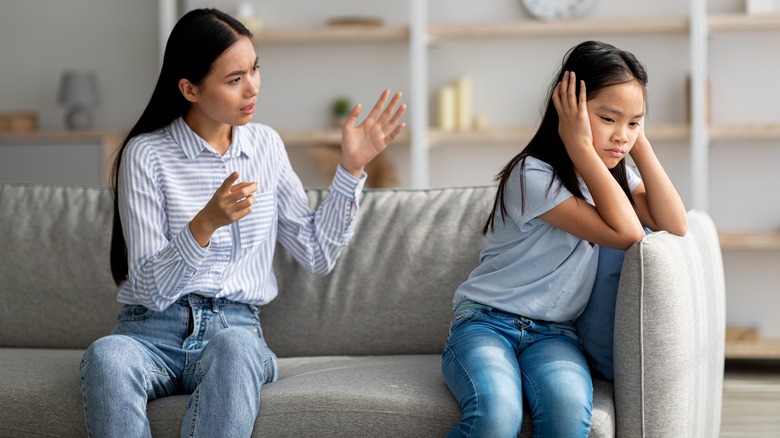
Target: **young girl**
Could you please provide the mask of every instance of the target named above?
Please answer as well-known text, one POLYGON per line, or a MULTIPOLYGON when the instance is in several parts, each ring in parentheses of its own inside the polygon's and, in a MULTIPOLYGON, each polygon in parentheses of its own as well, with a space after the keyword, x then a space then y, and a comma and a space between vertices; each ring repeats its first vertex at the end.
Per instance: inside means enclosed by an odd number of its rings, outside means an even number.
POLYGON ((461 420, 448 436, 517 437, 526 406, 533 416, 533 434, 537 437, 586 437, 589 432, 592 396, 592 380, 572 322, 581 313, 587 303, 594 279, 599 245, 625 249, 644 236, 643 226, 682 235, 687 231, 686 213, 681 199, 657 159, 644 133, 647 74, 633 55, 601 42, 588 41, 570 49, 550 90, 550 97, 539 129, 524 150, 514 157, 499 174, 499 185, 493 209, 483 229, 486 239, 479 265, 456 291, 453 301, 455 311, 442 363, 443 377, 460 404, 461 420), (642 181, 625 165, 625 157, 630 153, 642 177, 642 181))
POLYGON ((327 274, 352 235, 358 208, 357 201, 365 179, 364 166, 380 153, 405 127, 398 123, 405 109, 396 93, 386 105, 390 92, 385 90, 362 124, 355 125, 362 108, 355 106, 342 130, 342 157, 327 199, 312 213, 300 181, 292 170, 278 133, 263 124, 250 124, 259 92, 260 74, 250 32, 236 20, 215 9, 189 11, 175 26, 168 41, 160 76, 149 104, 123 144, 115 165, 114 218, 111 258, 112 273, 120 288, 118 299, 124 305, 112 334, 95 342, 85 353, 81 365, 82 388, 88 433, 94 437, 151 436, 146 410, 147 401, 175 394, 191 394, 181 429, 181 436, 250 437, 259 410, 261 386, 278 378, 276 357, 267 346, 261 330, 258 307, 271 301, 278 292, 271 262, 277 239, 312 273, 327 274))

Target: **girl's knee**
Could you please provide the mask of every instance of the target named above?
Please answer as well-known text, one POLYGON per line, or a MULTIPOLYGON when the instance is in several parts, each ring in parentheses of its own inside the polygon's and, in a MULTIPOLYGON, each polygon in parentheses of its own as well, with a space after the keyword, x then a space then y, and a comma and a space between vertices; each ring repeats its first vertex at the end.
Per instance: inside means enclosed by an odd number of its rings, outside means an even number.
POLYGON ((577 390, 560 391, 540 405, 534 414, 534 436, 544 437, 549 436, 560 436, 583 437, 588 435, 592 409, 592 399, 590 395, 577 390))
POLYGON ((479 394, 471 409, 467 408, 462 411, 462 420, 458 427, 463 431, 472 431, 464 434, 466 435, 478 434, 478 436, 516 436, 520 430, 522 422, 523 410, 522 399, 499 392, 479 394))

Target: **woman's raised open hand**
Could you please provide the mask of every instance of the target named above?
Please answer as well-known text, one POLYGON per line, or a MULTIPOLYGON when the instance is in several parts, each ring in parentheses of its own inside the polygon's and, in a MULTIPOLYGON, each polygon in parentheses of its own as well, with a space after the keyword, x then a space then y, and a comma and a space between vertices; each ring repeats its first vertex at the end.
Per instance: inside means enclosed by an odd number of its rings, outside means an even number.
POLYGON ((385 89, 374 106, 362 123, 356 124, 361 111, 361 105, 357 104, 354 109, 350 112, 342 129, 342 151, 341 164, 344 169, 356 177, 361 177, 365 166, 383 151, 387 146, 405 127, 405 123, 398 123, 406 108, 405 104, 397 105, 401 97, 401 92, 396 92, 385 107, 391 90, 385 89))

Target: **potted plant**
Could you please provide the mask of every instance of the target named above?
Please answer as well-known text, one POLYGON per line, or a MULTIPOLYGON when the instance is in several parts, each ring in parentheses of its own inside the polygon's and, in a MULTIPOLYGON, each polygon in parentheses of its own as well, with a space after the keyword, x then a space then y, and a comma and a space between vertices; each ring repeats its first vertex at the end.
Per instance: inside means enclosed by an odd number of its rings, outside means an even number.
POLYGON ((353 106, 351 101, 352 100, 346 97, 340 97, 335 99, 333 103, 332 108, 333 125, 338 128, 342 128, 345 122, 347 117, 353 106))

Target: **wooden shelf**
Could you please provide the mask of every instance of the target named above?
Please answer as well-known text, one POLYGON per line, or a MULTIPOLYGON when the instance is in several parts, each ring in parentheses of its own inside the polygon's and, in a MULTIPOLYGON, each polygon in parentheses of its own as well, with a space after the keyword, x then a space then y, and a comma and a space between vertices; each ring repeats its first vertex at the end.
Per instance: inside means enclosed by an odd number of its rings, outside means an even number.
POLYGON ((429 142, 432 148, 444 145, 483 144, 487 143, 490 144, 528 142, 535 132, 534 128, 497 128, 481 131, 445 131, 434 129, 430 129, 428 133, 429 142))
POLYGON ((270 29, 260 32, 254 36, 253 40, 256 45, 291 44, 332 43, 339 43, 352 42, 356 43, 369 42, 386 42, 407 41, 409 37, 409 28, 405 26, 358 26, 346 25, 344 26, 327 26, 303 28, 275 29, 270 29))
POLYGON ((722 250, 775 250, 780 249, 780 232, 758 232, 754 233, 720 233, 719 237, 722 250))
POLYGON ((286 146, 294 146, 298 147, 303 146, 309 146, 313 144, 341 144, 341 131, 337 129, 321 129, 317 130, 296 131, 290 130, 285 131, 280 129, 279 134, 286 146))
POLYGON ((726 341, 725 346, 725 359, 767 359, 776 360, 780 359, 780 339, 760 339, 753 341, 726 341))
POLYGON ((713 14, 709 16, 708 21, 709 31, 743 31, 766 30, 773 30, 780 29, 780 14, 753 15, 749 15, 742 13, 737 13, 733 14, 713 14))
POLYGON ((637 18, 593 20, 565 20, 550 22, 527 20, 510 22, 466 24, 432 24, 427 28, 431 38, 442 39, 473 38, 505 38, 580 35, 645 34, 686 33, 689 28, 689 21, 687 17, 675 17, 673 18, 637 18))
MULTIPOLYGON (((429 129, 429 141, 432 148, 443 145, 466 144, 524 143, 530 140, 537 128, 524 128, 494 128, 481 131, 444 131, 433 128, 429 129)), ((690 128, 686 125, 656 125, 648 127, 648 135, 652 141, 686 141, 690 135, 690 128)))
MULTIPOLYGON (((625 34, 647 34, 684 33, 689 30, 689 19, 685 17, 661 17, 657 18, 635 18, 592 20, 566 20, 550 22, 527 20, 508 22, 449 24, 429 24, 428 29, 429 36, 434 39, 497 38, 534 37, 597 34, 602 35, 625 34)), ((291 44, 365 42, 386 42, 409 41, 409 26, 374 26, 346 25, 336 26, 304 27, 281 29, 268 29, 254 35, 254 42, 259 45, 269 44, 291 44)), ((713 14, 707 19, 710 31, 730 31, 780 29, 780 14, 762 15, 730 14, 713 14)))
POLYGON ((780 139, 780 124, 763 124, 759 125, 715 125, 710 127, 709 133, 711 140, 773 140, 780 139))
MULTIPOLYGON (((315 145, 322 145, 324 144, 341 145, 341 129, 327 128, 329 129, 295 130, 278 130, 279 134, 286 146, 293 147, 307 147, 315 145)), ((393 144, 409 144, 409 136, 406 129, 393 141, 393 144)))
POLYGON ((668 125, 647 125, 647 137, 651 143, 661 141, 686 141, 690 139, 690 126, 686 124, 672 124, 668 125))
POLYGON ((122 134, 111 132, 83 131, 21 131, 17 132, 0 132, 0 141, 5 142, 23 142, 27 143, 46 142, 66 142, 91 141, 98 140, 102 142, 108 139, 114 140, 122 134))

